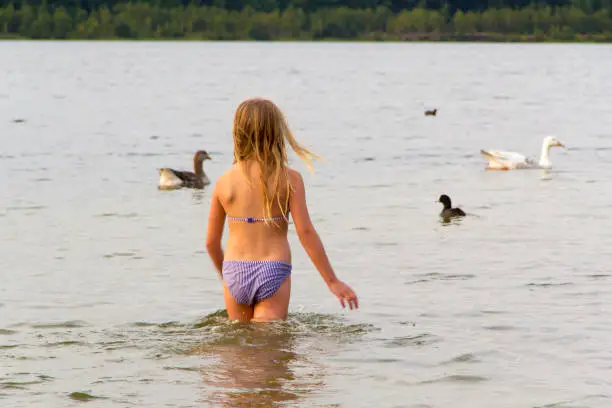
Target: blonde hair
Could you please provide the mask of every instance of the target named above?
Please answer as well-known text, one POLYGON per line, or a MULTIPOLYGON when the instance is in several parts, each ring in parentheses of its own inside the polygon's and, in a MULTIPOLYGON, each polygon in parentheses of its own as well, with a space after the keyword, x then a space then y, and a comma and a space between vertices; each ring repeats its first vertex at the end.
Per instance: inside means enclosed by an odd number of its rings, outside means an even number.
POLYGON ((296 141, 281 110, 270 100, 259 98, 254 98, 243 101, 236 110, 232 130, 234 145, 234 161, 241 169, 247 178, 246 170, 241 166, 241 162, 248 160, 253 160, 259 164, 260 170, 261 185, 266 223, 272 216, 272 206, 275 199, 278 204, 283 216, 287 220, 287 216, 290 194, 292 188, 287 171, 288 161, 285 140, 294 151, 306 164, 312 172, 312 161, 318 157, 296 141), (287 190, 285 205, 281 205, 280 192, 280 185, 283 175, 287 190), (268 182, 273 177, 273 188, 269 191, 268 182))

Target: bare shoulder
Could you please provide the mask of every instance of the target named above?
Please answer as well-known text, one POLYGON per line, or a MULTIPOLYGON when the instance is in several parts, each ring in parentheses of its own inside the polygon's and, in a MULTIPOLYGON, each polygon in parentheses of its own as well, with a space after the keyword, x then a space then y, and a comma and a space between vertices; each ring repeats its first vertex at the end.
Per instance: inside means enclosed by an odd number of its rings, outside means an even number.
POLYGON ((301 185, 303 185, 303 179, 299 171, 296 170, 291 168, 287 168, 287 172, 288 174, 289 180, 292 186, 301 185))
POLYGON ((232 174, 233 168, 229 168, 222 174, 218 177, 214 187, 215 192, 221 192, 225 190, 225 189, 228 184, 232 174))
POLYGON ((225 170, 225 171, 219 178, 219 179, 222 183, 226 183, 231 182, 231 181, 235 176, 237 174, 240 172, 239 168, 235 166, 233 166, 225 170))

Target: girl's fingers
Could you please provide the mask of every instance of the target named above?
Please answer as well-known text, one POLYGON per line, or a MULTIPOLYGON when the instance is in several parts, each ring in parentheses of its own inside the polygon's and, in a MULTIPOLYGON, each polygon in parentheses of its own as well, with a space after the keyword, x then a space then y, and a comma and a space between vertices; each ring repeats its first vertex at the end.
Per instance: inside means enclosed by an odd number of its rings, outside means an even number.
POLYGON ((351 290, 349 290, 349 294, 347 296, 348 301, 351 307, 351 309, 356 308, 354 309, 358 308, 358 299, 355 293, 351 290))
POLYGON ((348 303, 349 308, 352 310, 358 308, 358 300, 357 296, 353 291, 348 285, 344 284, 344 285, 340 287, 337 296, 341 304, 342 308, 346 308, 346 303, 348 303))

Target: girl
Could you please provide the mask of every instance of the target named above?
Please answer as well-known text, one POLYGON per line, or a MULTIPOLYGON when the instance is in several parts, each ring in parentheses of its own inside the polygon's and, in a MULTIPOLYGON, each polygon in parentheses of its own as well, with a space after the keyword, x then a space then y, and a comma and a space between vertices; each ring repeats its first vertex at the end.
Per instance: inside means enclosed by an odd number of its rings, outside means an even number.
POLYGON ((352 289, 337 278, 331 266, 321 241, 310 219, 305 199, 305 191, 301 174, 288 167, 286 142, 311 169, 312 159, 317 157, 299 144, 294 138, 280 109, 271 101, 263 99, 250 99, 241 103, 236 110, 232 130, 234 146, 234 165, 218 179, 213 191, 208 223, 206 246, 210 257, 223 281, 225 303, 229 318, 233 320, 252 321, 286 320, 290 297, 291 253, 287 237, 289 212, 293 215, 294 224, 301 244, 333 294, 338 297, 343 308, 346 301, 351 309, 358 307, 358 299, 352 289), (226 217, 229 222, 229 234, 225 255, 220 244, 226 217))

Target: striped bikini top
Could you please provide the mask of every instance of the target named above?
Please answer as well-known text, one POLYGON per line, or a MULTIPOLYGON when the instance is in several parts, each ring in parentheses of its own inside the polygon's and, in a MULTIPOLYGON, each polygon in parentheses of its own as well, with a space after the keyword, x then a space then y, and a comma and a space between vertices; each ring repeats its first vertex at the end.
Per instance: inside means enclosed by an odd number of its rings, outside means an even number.
POLYGON ((269 218, 265 218, 245 217, 235 217, 227 216, 227 219, 231 221, 245 222, 250 223, 260 222, 271 221, 281 221, 286 219, 282 216, 269 218))

